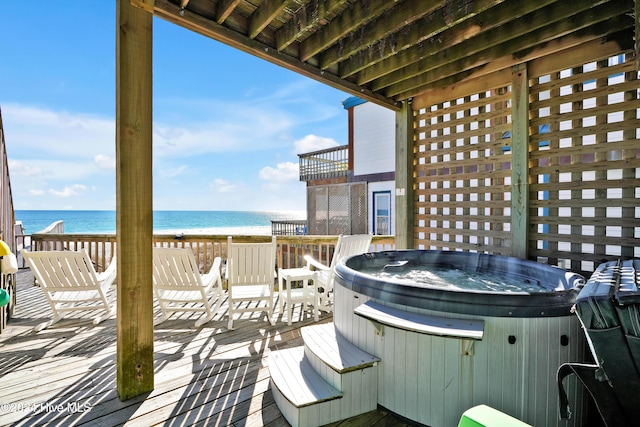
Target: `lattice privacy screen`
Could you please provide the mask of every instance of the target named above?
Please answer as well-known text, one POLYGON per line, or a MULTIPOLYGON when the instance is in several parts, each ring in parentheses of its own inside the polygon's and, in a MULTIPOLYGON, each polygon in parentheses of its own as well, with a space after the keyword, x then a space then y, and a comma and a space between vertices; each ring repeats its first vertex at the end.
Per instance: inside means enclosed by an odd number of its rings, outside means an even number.
POLYGON ((367 189, 365 183, 351 183, 347 184, 308 187, 307 192, 309 234, 322 235, 357 234, 367 233, 367 189))
POLYGON ((531 226, 529 252, 533 258, 576 271, 593 271, 604 259, 640 257, 640 202, 640 113, 638 77, 633 58, 621 55, 553 73, 531 77, 530 90, 530 167, 531 191, 530 218, 531 226))
MULTIPOLYGON (((529 75, 529 168, 515 173, 527 173, 529 182, 528 219, 528 258, 585 273, 592 272, 601 261, 619 258, 640 257, 640 114, 638 72, 634 66, 634 57, 630 54, 539 75, 529 75)), ((432 105, 415 112, 414 178, 416 215, 414 240, 416 248, 464 250, 510 255, 511 237, 512 122, 511 107, 511 81, 496 87, 453 100, 432 105)))
POLYGON ((510 243, 510 192, 511 162, 509 149, 511 138, 511 95, 509 86, 474 94, 454 101, 441 103, 419 111, 417 115, 416 142, 414 154, 417 220, 415 240, 419 249, 471 250, 508 255, 510 243))

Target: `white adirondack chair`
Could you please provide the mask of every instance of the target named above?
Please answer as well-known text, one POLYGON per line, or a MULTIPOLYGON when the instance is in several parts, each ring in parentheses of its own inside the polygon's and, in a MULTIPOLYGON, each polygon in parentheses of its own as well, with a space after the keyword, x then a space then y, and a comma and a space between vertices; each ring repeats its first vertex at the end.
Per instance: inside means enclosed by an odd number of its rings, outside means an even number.
POLYGON ((153 247, 153 278, 154 292, 162 312, 162 316, 153 322, 155 326, 167 320, 174 312, 193 312, 200 311, 207 314, 195 322, 195 327, 199 327, 208 322, 213 318, 220 307, 223 293, 220 273, 221 265, 221 257, 216 257, 210 270, 205 274, 200 274, 198 265, 191 249, 187 248, 171 248, 153 247))
POLYGON ((320 294, 320 309, 324 311, 333 311, 333 292, 335 268, 339 260, 343 258, 368 252, 372 241, 372 236, 367 234, 359 235, 340 235, 338 239, 330 265, 329 267, 316 260, 310 255, 305 255, 306 264, 305 268, 317 271, 317 281, 316 288, 320 294))
POLYGON ((104 310, 105 314, 94 318, 93 323, 98 324, 113 314, 112 302, 115 296, 115 292, 108 293, 110 286, 114 283, 116 276, 116 256, 113 257, 110 264, 104 272, 97 274, 87 251, 40 251, 30 252, 23 249, 22 254, 44 294, 53 312, 53 320, 37 325, 33 330, 38 332, 54 324, 63 318, 65 313, 72 311, 104 310))
POLYGON ((276 253, 276 240, 275 235, 269 243, 233 243, 229 235, 227 248, 228 252, 226 274, 228 289, 228 307, 229 315, 228 328, 233 329, 234 314, 241 312, 259 312, 266 311, 270 323, 274 324, 273 314, 274 308, 273 300, 274 296, 275 267, 276 253), (245 303, 240 308, 235 305, 245 303))

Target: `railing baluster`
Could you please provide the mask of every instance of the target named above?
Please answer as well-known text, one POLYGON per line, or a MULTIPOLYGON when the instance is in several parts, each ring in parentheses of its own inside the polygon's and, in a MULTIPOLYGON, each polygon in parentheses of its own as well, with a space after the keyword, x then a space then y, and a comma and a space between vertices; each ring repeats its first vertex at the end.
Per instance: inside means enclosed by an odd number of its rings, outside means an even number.
MULTIPOLYGON (((116 244, 116 236, 112 234, 66 234, 43 233, 32 235, 32 250, 79 250, 86 247, 99 272, 103 271, 109 264, 117 249, 116 244)), ((278 250, 277 263, 285 268, 303 267, 304 263, 304 255, 310 254, 327 266, 331 259, 331 254, 337 241, 337 236, 299 236, 277 236, 278 250)), ((154 235, 153 241, 155 246, 188 247, 193 250, 202 273, 208 271, 217 255, 226 258, 227 235, 184 235, 180 240, 176 240, 174 235, 154 235)), ((386 250, 395 248, 395 236, 373 236, 372 250, 386 250)), ((268 236, 238 236, 238 241, 249 242, 257 242, 264 241, 268 236)))

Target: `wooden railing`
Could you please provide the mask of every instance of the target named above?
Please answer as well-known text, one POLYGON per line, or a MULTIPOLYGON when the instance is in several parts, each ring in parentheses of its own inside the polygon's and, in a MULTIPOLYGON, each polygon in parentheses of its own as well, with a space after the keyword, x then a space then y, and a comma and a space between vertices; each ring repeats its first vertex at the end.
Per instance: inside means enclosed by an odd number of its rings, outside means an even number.
POLYGON ((335 147, 299 155, 299 165, 300 181, 306 181, 342 177, 348 176, 349 164, 348 144, 343 146, 335 147))
MULTIPOLYGON (((11 189, 11 186, 4 134, 1 111, 0 114, 0 218, 0 237, 9 247, 12 253, 16 254, 16 242, 14 234, 15 215, 11 189)), ((12 315, 13 308, 16 302, 15 287, 15 274, 8 275, 2 274, 0 277, 0 287, 9 293, 10 303, 4 307, 0 307, 0 334, 6 326, 6 322, 12 315)))
MULTIPOLYGON (((86 250, 95 264, 96 270, 101 272, 108 265, 116 251, 116 236, 112 234, 66 234, 38 233, 31 236, 32 250, 86 250)), ((277 266, 284 268, 300 267, 304 265, 304 256, 310 254, 319 261, 327 265, 330 263, 338 236, 277 236, 277 266)), ((219 256, 226 260, 227 252, 227 235, 170 235, 156 234, 153 239, 155 246, 176 247, 187 247, 192 249, 202 273, 206 272, 211 266, 215 257, 219 256)), ((371 252, 395 249, 395 236, 372 236, 371 252)), ((240 235, 232 237, 234 242, 268 242, 272 236, 257 236, 240 235)))
POLYGON ((278 236, 291 235, 303 235, 307 234, 307 220, 271 220, 271 231, 272 235, 278 236))

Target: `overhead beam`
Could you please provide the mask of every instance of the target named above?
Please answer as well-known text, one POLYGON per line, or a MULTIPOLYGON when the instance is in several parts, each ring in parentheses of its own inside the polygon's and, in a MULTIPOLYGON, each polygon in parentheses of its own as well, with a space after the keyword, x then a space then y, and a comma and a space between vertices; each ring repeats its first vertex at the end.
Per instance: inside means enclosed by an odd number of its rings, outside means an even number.
POLYGON ((216 18, 216 22, 221 25, 231 14, 235 8, 242 0, 222 0, 217 3, 216 18))
POLYGON ((563 58, 574 58, 565 66, 570 66, 580 61, 588 62, 593 59, 593 52, 598 52, 603 58, 619 53, 621 48, 617 42, 603 42, 602 37, 594 34, 588 37, 582 37, 578 34, 571 34, 560 39, 547 43, 543 47, 525 52, 516 52, 485 65, 477 67, 469 71, 466 77, 462 78, 460 74, 436 80, 435 75, 430 81, 428 76, 424 75, 425 84, 398 95, 400 99, 413 98, 413 105, 422 108, 433 103, 443 102, 447 100, 454 99, 469 92, 468 87, 484 87, 481 82, 489 81, 496 72, 507 70, 520 63, 534 61, 538 62, 546 57, 561 69, 563 65, 558 60, 557 56, 549 56, 558 52, 563 52, 563 58))
POLYGON ((154 356, 152 266, 153 222, 152 199, 152 29, 153 15, 142 9, 132 6, 129 0, 117 0, 116 23, 116 198, 117 282, 117 373, 116 384, 120 400, 126 400, 154 390, 154 356))
POLYGON ((365 23, 370 21, 372 17, 381 14, 394 5, 387 0, 371 0, 367 2, 356 2, 346 9, 330 23, 319 30, 302 42, 300 48, 300 59, 305 62, 328 47, 336 43, 343 37, 355 30, 365 23))
MULTIPOLYGON (((411 46, 432 43, 442 44, 438 35, 451 27, 472 18, 483 11, 499 4, 505 0, 479 0, 471 4, 472 9, 463 11, 455 9, 452 11, 441 8, 428 15, 414 22, 405 29, 389 38, 385 38, 369 45, 364 49, 340 64, 340 76, 345 78, 398 54, 411 46), (431 38, 437 38, 430 42, 431 38)), ((483 21, 475 26, 481 28, 492 25, 492 23, 483 21)), ((362 76, 358 76, 365 83, 373 79, 364 80, 362 76)), ((473 27, 467 23, 467 28, 473 27)), ((512 8, 517 6, 512 4, 512 8)), ((552 0, 543 0, 547 2, 552 0)))
POLYGON ((396 45, 396 36, 389 37, 403 28, 409 28, 414 21, 430 14, 444 4, 444 0, 428 2, 405 2, 395 6, 392 13, 385 13, 358 30, 349 34, 345 39, 330 47, 321 55, 320 64, 320 69, 326 69, 348 58, 367 47, 378 44, 381 40, 389 44, 390 48, 396 51, 405 49, 408 45, 402 46, 396 45))
MULTIPOLYGON (((442 62, 453 62, 449 50, 454 49, 461 55, 465 54, 469 55, 531 31, 549 22, 561 18, 550 15, 548 10, 541 14, 541 18, 535 22, 523 21, 523 16, 540 11, 540 7, 556 4, 554 0, 545 0, 538 2, 522 2, 517 5, 507 4, 502 4, 473 17, 456 26, 449 28, 423 43, 417 44, 366 69, 358 74, 357 83, 364 84, 376 80, 375 87, 385 87, 403 80, 418 70, 418 74, 427 71, 419 68, 427 63, 432 67, 442 62), (520 16, 519 20, 514 20, 513 16, 520 16)), ((591 0, 589 7, 594 2, 603 0, 591 0)), ((344 75, 342 69, 340 74, 344 75)))
POLYGON ((320 25, 326 25, 328 22, 328 16, 332 16, 340 7, 344 5, 344 0, 328 0, 324 1, 310 1, 302 6, 294 13, 292 18, 276 32, 276 49, 281 52, 292 43, 300 36, 320 25))
MULTIPOLYGON (((532 33, 527 34, 510 41, 473 54, 460 49, 452 48, 450 52, 453 62, 443 61, 439 63, 432 59, 429 64, 423 63, 425 71, 417 74, 410 80, 405 80, 397 84, 390 85, 384 92, 387 96, 402 97, 412 93, 419 93, 425 86, 435 81, 443 81, 452 76, 462 76, 466 73, 472 74, 477 71, 485 74, 501 67, 514 65, 522 61, 523 56, 538 57, 543 54, 550 54, 557 50, 565 49, 577 41, 588 41, 602 37, 625 28, 625 17, 613 13, 613 17, 600 23, 586 27, 555 40, 556 34, 552 28, 544 27, 532 33), (534 50, 534 54, 530 55, 530 50, 534 50)), ((607 18, 609 8, 602 12, 603 18, 607 18)), ((377 90, 381 89, 374 85, 372 89, 377 90)), ((568 25, 565 20, 561 25, 568 25)))
POLYGON ((273 19, 289 5, 289 1, 266 1, 259 7, 254 12, 251 16, 249 24, 249 30, 248 34, 249 38, 254 39, 273 19))
POLYGON ((496 28, 483 32, 475 37, 460 43, 454 43, 447 47, 445 51, 437 52, 409 65, 405 64, 402 69, 381 77, 371 85, 374 91, 394 85, 395 93, 403 92, 411 88, 411 83, 407 82, 407 75, 412 76, 411 81, 415 80, 414 87, 423 82, 421 75, 438 68, 442 69, 445 65, 455 63, 457 68, 454 73, 460 73, 472 68, 476 65, 489 63, 495 58, 499 58, 538 45, 543 44, 573 31, 577 31, 620 14, 621 8, 607 4, 597 6, 586 4, 579 5, 561 2, 523 16, 520 21, 509 21, 496 28), (526 27, 522 22, 528 22, 526 27))
POLYGON ((186 10, 181 17, 179 7, 168 0, 155 0, 155 8, 154 12, 156 16, 210 38, 219 41, 237 49, 273 63, 300 74, 359 97, 363 99, 396 111, 400 108, 400 104, 394 100, 375 93, 352 82, 342 79, 331 73, 320 70, 291 56, 281 52, 255 39, 251 39, 232 30, 186 10))

